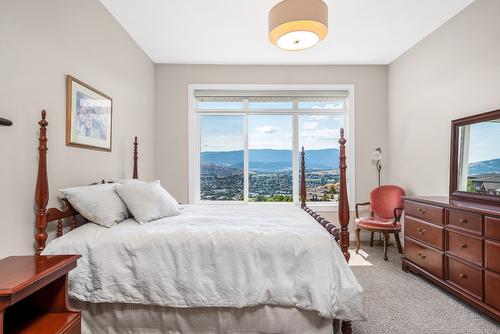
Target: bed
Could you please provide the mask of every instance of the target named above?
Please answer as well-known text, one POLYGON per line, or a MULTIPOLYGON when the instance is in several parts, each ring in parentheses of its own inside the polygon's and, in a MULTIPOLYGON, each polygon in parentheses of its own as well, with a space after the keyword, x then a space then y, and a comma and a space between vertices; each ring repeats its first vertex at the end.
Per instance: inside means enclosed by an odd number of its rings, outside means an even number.
MULTIPOLYGON (((141 225, 130 218, 109 229, 79 219, 77 211, 63 198, 63 209, 46 208, 48 201, 46 115, 43 111, 40 123, 38 176, 35 197, 36 207, 36 255, 82 254, 77 268, 69 274, 69 292, 72 306, 82 310, 83 332, 101 333, 330 333, 334 330, 347 334, 352 332, 351 320, 364 320, 362 289, 348 266, 349 254, 348 250, 349 238, 348 230, 349 212, 346 183, 345 139, 341 130, 340 145, 340 170, 339 229, 306 206, 305 172, 301 179, 301 208, 291 204, 273 206, 263 205, 183 205, 179 216, 161 219, 141 225), (48 223, 56 223, 56 238, 46 245, 48 223), (63 234, 64 226, 69 222, 71 232, 63 234)), ((137 138, 135 138, 133 155, 134 167, 133 177, 138 179, 137 162, 137 138)), ((302 150, 301 167, 305 171, 305 156, 302 150)))

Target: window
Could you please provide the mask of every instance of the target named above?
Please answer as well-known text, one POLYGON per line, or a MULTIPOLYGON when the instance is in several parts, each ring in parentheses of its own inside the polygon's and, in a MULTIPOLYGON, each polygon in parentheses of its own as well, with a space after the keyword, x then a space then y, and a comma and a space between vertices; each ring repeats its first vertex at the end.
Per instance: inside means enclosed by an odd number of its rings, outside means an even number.
POLYGON ((201 145, 200 160, 201 164, 200 169, 200 198, 203 200, 217 200, 240 201, 244 200, 244 123, 243 116, 233 115, 200 115, 200 137, 201 145))
POLYGON ((260 115, 248 115, 249 189, 249 201, 262 202, 293 202, 293 154, 292 115, 260 115))
POLYGON ((339 186, 339 162, 338 139, 340 128, 344 127, 344 115, 326 115, 317 113, 313 115, 299 115, 299 146, 305 148, 306 158, 306 179, 307 201, 314 202, 338 202, 339 186))
POLYGON ((304 146, 306 154, 306 174, 307 202, 335 204, 338 200, 339 184, 339 160, 338 143, 339 131, 342 126, 349 136, 349 90, 309 91, 283 91, 200 90, 193 88, 191 92, 194 96, 193 139, 191 166, 191 196, 193 202, 299 202, 299 178, 300 148, 304 146))

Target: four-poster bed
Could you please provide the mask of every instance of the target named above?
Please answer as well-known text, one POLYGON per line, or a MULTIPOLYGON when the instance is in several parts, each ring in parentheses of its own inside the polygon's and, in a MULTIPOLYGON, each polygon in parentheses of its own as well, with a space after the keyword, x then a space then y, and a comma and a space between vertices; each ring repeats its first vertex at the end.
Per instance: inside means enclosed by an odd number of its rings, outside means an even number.
MULTIPOLYGON (((52 208, 47 208, 49 196, 49 189, 47 175, 47 137, 46 133, 48 124, 45 111, 42 111, 42 118, 40 123, 38 175, 35 194, 36 212, 36 233, 35 237, 36 247, 36 254, 39 255, 46 249, 47 233, 47 225, 52 222, 56 222, 56 238, 63 236, 63 225, 65 220, 69 220, 71 230, 77 229, 77 217, 79 214, 71 205, 67 200, 63 199, 64 209, 52 208)), ((347 194, 346 177, 346 161, 344 132, 341 128, 339 143, 340 155, 340 164, 339 168, 340 176, 340 193, 338 207, 340 228, 322 217, 317 213, 307 207, 306 202, 307 193, 306 188, 305 157, 304 149, 302 149, 301 158, 301 189, 300 193, 301 203, 301 208, 313 218, 333 237, 340 247, 342 255, 348 263, 349 259, 349 233, 348 229, 349 217, 349 210, 347 194)), ((138 180, 137 159, 138 161, 137 137, 134 138, 133 162, 133 178, 138 180)), ((357 320, 359 319, 344 318, 341 326, 343 334, 351 334, 351 320, 357 320)), ((351 277, 354 282, 340 284, 340 286, 352 283, 355 291, 358 286, 354 276, 351 277)), ((356 298, 362 293, 358 291, 356 298)), ((118 226, 123 225, 127 225, 120 222, 118 226)), ((341 265, 346 267, 345 262, 341 265)), ((361 309, 358 314, 363 313, 361 309)), ((364 318, 361 314, 360 318, 364 318)), ((352 271, 347 277, 352 274, 352 271)))

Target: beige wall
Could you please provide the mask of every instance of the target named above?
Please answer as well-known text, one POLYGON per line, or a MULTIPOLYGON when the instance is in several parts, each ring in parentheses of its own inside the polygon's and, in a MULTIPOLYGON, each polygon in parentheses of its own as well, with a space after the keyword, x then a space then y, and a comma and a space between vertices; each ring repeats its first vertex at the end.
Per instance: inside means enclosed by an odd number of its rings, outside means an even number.
POLYGON ((450 120, 500 108, 500 0, 477 0, 391 64, 388 71, 389 114, 388 123, 388 132, 390 152, 390 181, 405 186, 409 193, 420 195, 448 195, 449 174, 450 120))
POLYGON ((2 0, 0 4, 0 117, 12 119, 14 126, 0 128, 0 258, 10 255, 33 253, 34 217, 34 191, 36 175, 38 123, 41 108, 48 111, 48 160, 52 205, 56 204, 57 189, 65 186, 84 185, 103 178, 131 176, 132 164, 131 159, 132 137, 138 134, 140 141, 140 174, 146 178, 153 178, 154 65, 98 0, 48 0, 42 1, 2 0), (113 128, 113 151, 109 153, 65 147, 65 74, 71 74, 111 96, 114 101, 113 128))
MULTIPOLYGON (((40 109, 47 108, 49 125, 49 175, 51 190, 51 205, 56 205, 57 188, 88 183, 104 178, 129 176, 132 168, 130 154, 132 135, 140 137, 140 175, 146 179, 158 177, 181 203, 188 200, 188 84, 354 84, 356 93, 356 201, 364 201, 376 183, 376 174, 370 155, 374 147, 381 146, 384 152, 383 182, 401 183, 412 194, 448 194, 448 178, 450 121, 455 118, 500 108, 500 22, 497 17, 500 10, 500 0, 478 0, 388 66, 230 66, 202 65, 154 65, 106 10, 98 0, 51 0, 41 1, 7 0, 0 3, 0 116, 12 119, 14 127, 0 127, 0 209, 3 213, 0 222, 0 258, 14 254, 30 254, 33 250, 34 217, 33 196, 36 175, 38 122, 40 109), (114 101, 113 134, 113 153, 108 153, 65 147, 65 93, 64 76, 71 74, 113 97, 114 101)), ((335 213, 326 213, 327 218, 335 218, 335 213)))
POLYGON ((355 84, 356 128, 356 193, 358 201, 367 199, 369 191, 377 184, 375 168, 371 160, 371 151, 379 145, 384 151, 387 143, 386 128, 386 101, 387 95, 386 66, 255 66, 179 65, 156 65, 156 129, 155 136, 157 144, 156 149, 155 174, 175 197, 185 204, 188 199, 188 84, 351 84, 355 84))

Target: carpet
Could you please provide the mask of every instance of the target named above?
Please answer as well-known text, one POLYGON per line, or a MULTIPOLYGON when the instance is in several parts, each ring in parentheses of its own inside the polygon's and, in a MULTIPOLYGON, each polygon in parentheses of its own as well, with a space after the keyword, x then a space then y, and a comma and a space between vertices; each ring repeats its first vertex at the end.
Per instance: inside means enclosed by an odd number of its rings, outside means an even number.
POLYGON ((406 334, 423 333, 463 333, 500 334, 500 324, 491 318, 483 314, 420 276, 402 271, 401 266, 401 255, 397 251, 396 247, 389 247, 389 261, 383 261, 383 250, 381 246, 370 248, 368 244, 362 244, 360 254, 356 254, 351 250, 351 266, 354 273, 365 292, 365 310, 369 321, 352 323, 353 334, 392 333, 402 333, 406 334))

